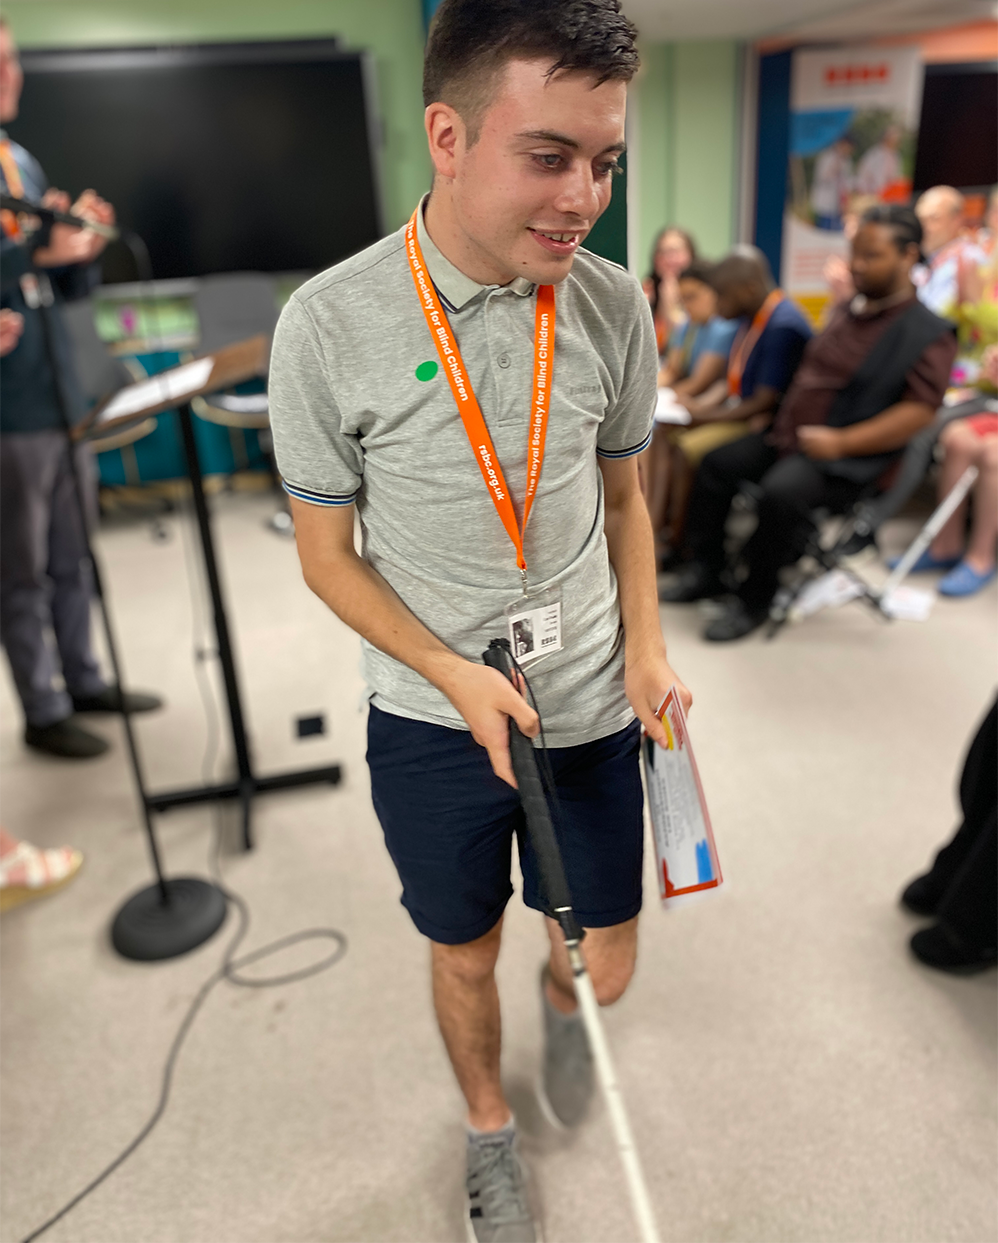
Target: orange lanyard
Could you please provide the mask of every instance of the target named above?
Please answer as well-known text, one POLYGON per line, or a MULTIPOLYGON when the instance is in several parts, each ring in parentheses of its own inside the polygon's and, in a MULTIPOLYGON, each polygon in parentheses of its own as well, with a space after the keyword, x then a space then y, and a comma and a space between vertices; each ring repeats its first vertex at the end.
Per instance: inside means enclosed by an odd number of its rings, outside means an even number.
POLYGON ((501 521, 515 547, 518 567, 526 586, 526 563, 523 550, 523 536, 538 486, 543 462, 551 396, 555 331, 555 307, 554 286, 538 286, 535 318, 534 365, 528 444, 527 482, 521 531, 499 460, 448 320, 428 273, 417 235, 417 208, 406 228, 406 252, 419 301, 478 465, 501 521))
MULTIPOLYGON (((11 150, 9 140, 0 140, 0 169, 3 173, 8 192, 13 198, 24 198, 24 189, 19 170, 11 150)), ((22 236, 20 226, 14 213, 4 209, 0 214, 0 226, 5 234, 12 239, 20 241, 22 236)))
POLYGON ((741 396, 742 377, 745 365, 777 305, 783 300, 785 295, 781 289, 775 289, 769 294, 752 321, 748 329, 742 328, 733 346, 727 374, 728 390, 730 396, 741 396))

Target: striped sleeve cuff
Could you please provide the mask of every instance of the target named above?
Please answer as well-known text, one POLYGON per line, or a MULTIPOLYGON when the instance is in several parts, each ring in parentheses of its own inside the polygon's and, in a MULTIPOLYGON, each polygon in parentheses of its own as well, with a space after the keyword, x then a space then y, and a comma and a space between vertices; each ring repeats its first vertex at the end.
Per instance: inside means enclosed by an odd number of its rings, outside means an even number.
POLYGON ((283 480, 283 487, 290 496, 313 505, 329 507, 336 507, 349 505, 355 501, 358 492, 350 494, 337 494, 317 491, 283 480))
POLYGON ((641 442, 634 446, 618 450, 614 450, 604 449, 597 447, 597 456, 609 459, 623 459, 637 454, 645 450, 650 445, 653 431, 649 430, 648 434, 641 442))

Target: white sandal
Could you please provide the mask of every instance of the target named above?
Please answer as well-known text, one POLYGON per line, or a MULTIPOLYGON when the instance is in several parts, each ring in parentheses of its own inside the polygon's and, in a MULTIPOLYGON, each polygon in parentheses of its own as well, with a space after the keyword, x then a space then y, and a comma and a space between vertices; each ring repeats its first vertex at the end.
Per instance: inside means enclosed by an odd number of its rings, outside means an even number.
POLYGON ((0 857, 0 913, 28 900, 50 894, 65 886, 78 872, 84 860, 81 852, 69 846, 47 849, 39 849, 21 840, 14 849, 0 857))

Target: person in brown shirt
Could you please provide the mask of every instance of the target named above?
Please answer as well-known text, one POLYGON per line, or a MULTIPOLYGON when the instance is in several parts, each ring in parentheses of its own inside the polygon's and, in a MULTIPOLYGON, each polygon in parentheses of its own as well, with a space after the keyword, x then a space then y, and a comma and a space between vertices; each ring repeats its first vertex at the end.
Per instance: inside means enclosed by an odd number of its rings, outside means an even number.
POLYGON ((745 480, 760 485, 757 528, 740 553, 748 572, 722 614, 707 626, 703 637, 716 642, 741 638, 764 623, 778 585, 779 570, 800 557, 814 528, 810 512, 821 506, 843 513, 886 474, 911 438, 930 422, 942 401, 957 346, 952 326, 918 303, 909 273, 920 257, 921 227, 912 209, 880 204, 866 212, 853 241, 850 268, 858 295, 847 305, 837 309, 824 333, 811 340, 771 429, 726 445, 705 456, 695 483, 687 517, 687 542, 693 557, 661 599, 672 602, 687 602, 724 593, 725 526, 731 501, 745 480))

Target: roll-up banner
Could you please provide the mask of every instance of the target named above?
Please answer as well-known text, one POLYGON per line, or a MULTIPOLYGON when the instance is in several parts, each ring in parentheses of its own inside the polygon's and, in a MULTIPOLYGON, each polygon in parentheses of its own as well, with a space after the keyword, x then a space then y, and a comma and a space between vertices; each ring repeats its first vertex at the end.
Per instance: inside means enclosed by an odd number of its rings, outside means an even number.
POLYGON ((823 323, 832 297, 825 272, 831 258, 847 259, 850 238, 861 213, 876 202, 908 203, 912 195, 912 178, 924 73, 917 48, 847 47, 799 50, 792 55, 788 189, 784 216, 782 285, 817 328, 823 323))

